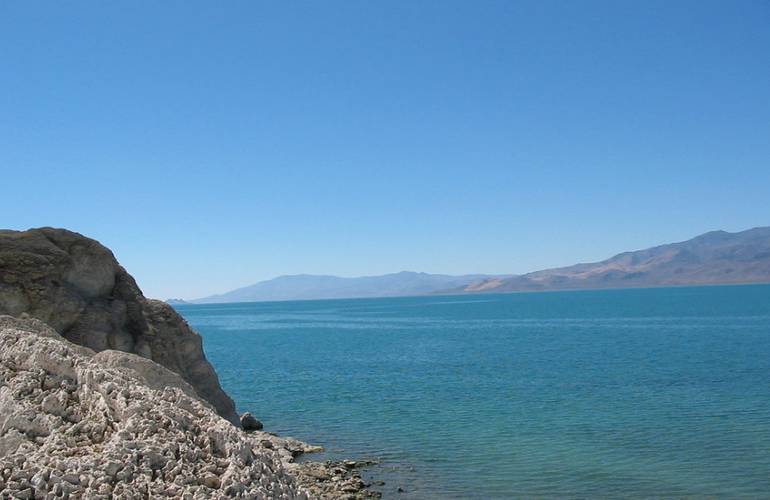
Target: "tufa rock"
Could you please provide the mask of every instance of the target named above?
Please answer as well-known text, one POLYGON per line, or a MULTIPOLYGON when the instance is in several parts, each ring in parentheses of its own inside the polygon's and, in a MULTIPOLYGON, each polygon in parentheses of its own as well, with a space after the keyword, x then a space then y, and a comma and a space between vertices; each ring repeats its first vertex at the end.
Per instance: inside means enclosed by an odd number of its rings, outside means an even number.
POLYGON ((192 388, 169 370, 131 354, 104 351, 98 354, 90 349, 70 343, 41 321, 0 316, 0 498, 74 498, 103 499, 159 498, 220 499, 224 498, 302 500, 313 498, 326 500, 379 498, 379 493, 367 490, 358 472, 338 463, 294 462, 297 452, 314 449, 307 444, 258 431, 245 433, 220 417, 209 405, 188 393, 192 388), (154 377, 171 383, 162 385, 154 377))
POLYGON ((281 453, 283 441, 275 437, 275 449, 267 449, 259 443, 264 437, 244 433, 224 420, 198 398, 189 396, 183 389, 171 386, 156 389, 145 386, 145 376, 128 367, 101 366, 99 357, 92 350, 69 343, 41 322, 0 315, 0 498, 191 498, 308 499, 308 491, 298 484, 288 462, 281 453), (61 402, 53 413, 42 403, 53 398, 61 402))
MULTIPOLYGON (((216 374, 203 353, 201 338, 172 307, 160 301, 146 299, 132 277, 122 268, 109 250, 96 241, 64 229, 40 228, 21 232, 5 230, 0 231, 0 313, 15 316, 29 315, 48 324, 67 340, 97 351, 111 350, 132 353, 157 363, 179 375, 198 396, 212 405, 220 415, 237 425, 239 421, 233 402, 221 388, 216 374)), ((141 361, 109 354, 104 361, 127 364, 137 369, 141 361)), ((185 388, 179 381, 169 382, 172 386, 185 388)))

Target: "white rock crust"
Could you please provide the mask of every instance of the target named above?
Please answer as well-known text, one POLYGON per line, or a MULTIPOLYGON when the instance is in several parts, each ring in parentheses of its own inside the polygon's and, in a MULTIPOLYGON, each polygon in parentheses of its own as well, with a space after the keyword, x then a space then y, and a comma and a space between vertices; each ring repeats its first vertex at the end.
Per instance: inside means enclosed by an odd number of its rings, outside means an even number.
POLYGON ((125 353, 101 354, 102 364, 91 350, 68 342, 40 321, 0 317, 0 498, 74 498, 105 499, 164 498, 202 499, 230 497, 262 499, 307 499, 309 493, 299 486, 287 467, 297 467, 291 462, 292 448, 303 445, 261 433, 244 433, 216 414, 210 406, 189 395, 191 389, 173 373, 159 366, 125 353), (151 370, 153 381, 162 375, 166 386, 148 384, 149 376, 143 370, 151 370))

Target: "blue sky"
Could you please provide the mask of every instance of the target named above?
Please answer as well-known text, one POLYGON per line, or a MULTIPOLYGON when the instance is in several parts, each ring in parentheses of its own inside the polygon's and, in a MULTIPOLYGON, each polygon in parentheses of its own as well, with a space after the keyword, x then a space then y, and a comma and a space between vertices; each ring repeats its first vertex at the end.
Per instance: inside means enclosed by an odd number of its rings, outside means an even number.
POLYGON ((289 273, 324 273, 350 276, 410 270, 446 273, 515 273, 604 258, 618 252, 688 238, 712 229, 739 230, 770 224, 770 3, 766 1, 605 1, 193 2, 36 2, 0 1, 0 226, 17 229, 46 225, 66 227, 98 239, 111 248, 149 296, 194 298, 289 273))

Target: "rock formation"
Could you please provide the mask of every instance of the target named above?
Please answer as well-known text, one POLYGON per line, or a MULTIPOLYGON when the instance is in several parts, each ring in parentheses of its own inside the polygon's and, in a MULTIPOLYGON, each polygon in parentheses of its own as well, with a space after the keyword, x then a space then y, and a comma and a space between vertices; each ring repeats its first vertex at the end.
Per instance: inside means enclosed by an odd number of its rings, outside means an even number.
POLYGON ((245 415, 251 429, 248 433, 230 423, 239 423, 232 400, 222 391, 215 373, 204 356, 200 337, 166 303, 145 299, 133 279, 117 262, 110 251, 95 241, 65 230, 45 228, 21 232, 0 230, 0 498, 47 499, 59 498, 120 499, 150 498, 351 499, 378 498, 380 493, 368 491, 357 469, 371 462, 294 462, 300 454, 323 450, 290 438, 283 438, 257 430, 261 425, 253 416, 245 415))
POLYGON ((39 321, 0 317, 0 498, 51 498, 65 496, 77 498, 212 498, 221 496, 251 498, 309 498, 282 462, 292 453, 282 448, 282 440, 269 450, 257 439, 231 425, 198 399, 187 394, 184 381, 159 365, 127 353, 106 350, 112 362, 106 367, 92 350, 69 343, 39 321), (166 380, 176 380, 182 387, 147 388, 145 380, 163 372, 166 380))
POLYGON ((295 456, 320 449, 301 442, 258 431, 245 432, 231 425, 200 399, 181 377, 153 362, 133 354, 110 350, 99 352, 70 343, 39 320, 0 316, 0 498, 51 499, 55 498, 124 499, 146 498, 349 499, 377 498, 379 494, 368 491, 356 468, 370 464, 352 462, 294 463, 295 456))
POLYGON ((25 314, 43 321, 68 340, 96 351, 113 350, 133 353, 156 362, 177 374, 193 388, 196 394, 213 406, 219 414, 234 424, 239 425, 234 403, 221 388, 216 374, 203 353, 201 339, 171 307, 160 301, 146 299, 132 277, 120 266, 110 250, 93 240, 67 230, 47 228, 24 231, 0 231, 0 314, 19 316, 25 314))

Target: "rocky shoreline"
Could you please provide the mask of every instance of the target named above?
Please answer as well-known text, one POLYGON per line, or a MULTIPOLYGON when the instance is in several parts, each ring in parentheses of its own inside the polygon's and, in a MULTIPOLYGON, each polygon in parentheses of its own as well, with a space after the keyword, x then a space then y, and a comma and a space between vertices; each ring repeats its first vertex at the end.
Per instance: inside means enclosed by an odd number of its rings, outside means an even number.
POLYGON ((343 461, 309 462, 294 464, 290 468, 296 475, 299 485, 305 488, 314 495, 323 498, 338 498, 357 499, 380 498, 381 494, 370 489, 371 485, 366 483, 360 474, 360 470, 376 464, 376 461, 355 461, 345 460, 343 461))
POLYGON ((151 498, 355 499, 378 498, 380 494, 368 489, 359 471, 374 462, 296 462, 298 455, 322 450, 297 440, 275 436, 251 422, 242 430, 232 400, 225 394, 203 353, 201 339, 169 305, 145 299, 134 281, 105 247, 74 232, 46 228, 22 232, 0 230, 0 498, 47 499, 59 498, 128 499, 151 498))

